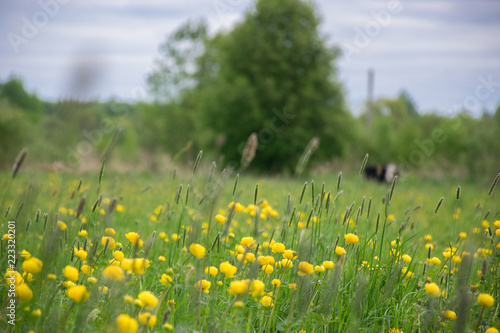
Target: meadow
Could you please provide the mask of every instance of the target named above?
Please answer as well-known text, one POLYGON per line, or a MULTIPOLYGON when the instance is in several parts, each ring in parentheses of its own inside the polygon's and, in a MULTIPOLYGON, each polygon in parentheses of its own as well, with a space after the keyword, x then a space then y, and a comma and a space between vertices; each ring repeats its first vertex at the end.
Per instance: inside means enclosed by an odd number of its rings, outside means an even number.
POLYGON ((0 286, 0 331, 7 332, 307 332, 499 332, 499 306, 500 202, 496 176, 479 181, 443 180, 425 180, 411 174, 390 185, 366 181, 357 170, 338 170, 333 174, 303 175, 292 178, 260 177, 221 170, 202 158, 189 170, 173 170, 168 174, 119 174, 102 168, 100 172, 78 175, 67 173, 44 173, 21 170, 14 179, 10 173, 1 172, 0 210, 3 217, 0 268, 2 275, 0 286), (14 320, 8 306, 15 303, 14 320))

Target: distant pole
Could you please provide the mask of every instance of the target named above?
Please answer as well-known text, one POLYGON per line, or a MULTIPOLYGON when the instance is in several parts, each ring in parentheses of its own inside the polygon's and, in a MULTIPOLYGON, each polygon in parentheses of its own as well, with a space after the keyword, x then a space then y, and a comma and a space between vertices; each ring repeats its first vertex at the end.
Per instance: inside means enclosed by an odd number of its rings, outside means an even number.
POLYGON ((367 131, 371 131, 372 126, 373 110, 374 86, 374 73, 373 69, 369 69, 368 72, 368 81, 367 94, 366 115, 366 127, 367 131))

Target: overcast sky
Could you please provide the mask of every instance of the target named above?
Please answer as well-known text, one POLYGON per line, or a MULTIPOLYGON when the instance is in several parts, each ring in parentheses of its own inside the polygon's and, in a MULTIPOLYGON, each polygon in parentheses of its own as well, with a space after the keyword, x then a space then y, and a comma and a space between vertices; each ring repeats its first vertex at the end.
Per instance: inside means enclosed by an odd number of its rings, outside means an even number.
MULTIPOLYGON (((338 62, 339 77, 345 88, 350 107, 356 113, 360 112, 367 93, 367 70, 372 67, 375 72, 375 97, 395 97, 403 88, 411 95, 420 111, 436 111, 450 115, 455 105, 464 104, 476 114, 484 109, 492 111, 500 104, 500 0, 449 0, 445 1, 389 0, 352 1, 348 0, 315 0, 315 6, 322 19, 321 32, 328 37, 329 45, 339 45, 345 53, 338 62)), ((68 97, 109 99, 114 97, 129 100, 146 98, 145 76, 152 68, 159 44, 177 27, 187 20, 204 17, 209 23, 212 33, 230 28, 243 18, 243 13, 251 7, 253 2, 248 0, 182 0, 175 1, 145 0, 141 1, 125 0, 42 0, 38 1, 18 0, 0 0, 0 81, 6 81, 12 73, 23 78, 28 89, 37 93, 41 98, 55 100, 68 97), (76 82, 75 76, 86 80, 76 82)))

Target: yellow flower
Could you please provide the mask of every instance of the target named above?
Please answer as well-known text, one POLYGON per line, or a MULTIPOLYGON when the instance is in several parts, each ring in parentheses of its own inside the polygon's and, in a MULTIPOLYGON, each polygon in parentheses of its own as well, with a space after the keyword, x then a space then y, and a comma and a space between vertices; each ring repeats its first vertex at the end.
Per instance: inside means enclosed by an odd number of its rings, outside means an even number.
POLYGON ((172 278, 168 275, 166 274, 162 274, 162 277, 160 278, 160 282, 164 284, 170 283, 172 282, 172 278))
POLYGON ((486 333, 499 333, 499 330, 493 327, 488 328, 485 332, 486 333))
POLYGON ((233 278, 237 271, 237 267, 236 267, 232 265, 227 261, 222 263, 221 263, 219 267, 221 272, 224 274, 225 274, 226 277, 233 278))
POLYGON ((136 333, 138 329, 138 323, 136 319, 130 317, 126 314, 120 314, 116 319, 116 323, 119 331, 121 332, 119 333, 136 333))
POLYGON ((303 261, 304 262, 300 262, 298 266, 299 268, 298 276, 303 276, 314 273, 314 266, 311 264, 307 262, 303 261))
POLYGON ((149 327, 153 327, 156 324, 157 320, 157 316, 152 314, 148 312, 144 312, 146 313, 140 313, 138 316, 139 321, 144 325, 149 327))
POLYGON ((408 264, 409 263, 413 260, 412 259, 409 255, 405 254, 402 257, 403 261, 408 264))
POLYGON ((283 257, 286 259, 292 260, 296 259, 298 255, 297 252, 296 252, 292 250, 285 250, 283 254, 283 257))
POLYGON ((494 299, 491 295, 484 293, 482 293, 478 295, 477 300, 478 304, 483 307, 487 308, 491 308, 494 304, 494 299))
POLYGON ((125 236, 133 245, 137 245, 136 244, 140 238, 139 234, 135 232, 128 232, 125 236))
POLYGON ((425 245, 425 249, 428 250, 430 248, 432 250, 434 249, 434 245, 430 243, 426 243, 425 245))
POLYGON ((288 286, 293 289, 296 289, 297 285, 296 283, 290 283, 288 286))
POLYGON ((121 213, 122 212, 124 211, 124 206, 120 204, 119 203, 116 207, 116 211, 121 213))
POLYGON ((281 267, 286 268, 292 268, 293 266, 293 262, 291 260, 287 259, 284 259, 280 261, 280 263, 281 267))
POLYGON ((22 256, 24 259, 28 259, 32 256, 31 255, 28 251, 24 250, 22 250, 21 254, 21 258, 22 256))
POLYGON ((261 280, 254 279, 251 284, 250 287, 249 293, 251 293, 254 298, 258 297, 264 294, 264 290, 265 286, 264 282, 260 281, 261 280))
POLYGON ((237 301, 234 303, 234 307, 239 308, 241 308, 246 304, 242 301, 237 301))
POLYGON ((389 214, 387 217, 388 222, 389 221, 391 221, 395 220, 395 216, 393 214, 389 214))
POLYGON ((104 236, 103 236, 101 240, 101 244, 104 245, 105 245, 107 240, 109 239, 108 246, 109 249, 112 250, 116 247, 116 245, 115 241, 112 237, 104 236))
POLYGON ((74 246, 74 251, 75 255, 81 259, 82 260, 86 260, 87 256, 87 252, 82 249, 84 248, 80 248, 80 250, 75 247, 74 246))
POLYGON ((319 265, 316 265, 314 269, 316 273, 322 273, 326 270, 325 269, 323 266, 319 265))
POLYGON ((72 287, 76 286, 76 284, 74 282, 70 281, 63 281, 63 286, 67 289, 68 289, 72 287))
POLYGON ((163 326, 163 329, 164 327, 167 331, 171 331, 175 328, 174 327, 173 325, 169 323, 165 323, 163 326))
POLYGON ((243 237, 241 241, 240 240, 240 244, 251 248, 251 246, 252 248, 254 244, 254 240, 253 237, 243 237))
POLYGON ((432 236, 428 234, 424 236, 424 240, 428 242, 432 241, 432 236))
POLYGON ((77 286, 70 287, 67 291, 67 293, 68 297, 75 301, 77 303, 84 301, 88 298, 90 294, 88 293, 87 288, 83 285, 75 285, 77 286))
POLYGON ((68 265, 62 271, 64 276, 68 279, 74 282, 78 280, 79 274, 78 269, 72 266, 68 265))
POLYGON ((143 303, 147 310, 148 309, 152 309, 156 307, 158 303, 158 299, 155 296, 151 291, 143 291, 138 295, 138 299, 143 303))
POLYGON ((81 230, 80 232, 79 230, 77 234, 82 237, 84 237, 88 236, 88 232, 85 230, 81 230))
POLYGON ((434 257, 430 259, 427 259, 427 261, 433 263, 435 265, 439 265, 441 264, 441 260, 439 258, 435 257, 434 257))
POLYGON ((455 312, 450 310, 446 310, 445 312, 444 310, 444 314, 443 312, 445 318, 452 320, 456 320, 457 318, 456 314, 455 312))
POLYGON ((284 253, 285 251, 285 245, 281 243, 274 243, 271 248, 272 252, 275 253, 284 253))
POLYGON ((265 265, 274 265, 275 261, 274 257, 272 256, 259 256, 257 259, 260 265, 264 266, 265 265))
POLYGON ((261 304, 265 307, 269 307, 274 305, 272 298, 273 297, 267 296, 263 296, 260 301, 261 304))
POLYGON ((463 232, 459 232, 461 233, 459 235, 460 239, 465 239, 467 237, 467 233, 463 232))
POLYGON ((150 264, 149 260, 142 258, 136 258, 134 259, 124 259, 121 263, 121 267, 125 270, 141 275, 145 273, 145 269, 149 267, 151 265, 150 264))
POLYGON ((107 267, 103 270, 102 275, 107 279, 113 280, 116 281, 122 280, 124 277, 124 273, 122 268, 117 266, 112 265, 107 267))
POLYGON ((87 277, 87 282, 88 282, 92 284, 96 284, 97 283, 97 279, 94 277, 89 277, 88 279, 87 277))
POLYGON ((358 236, 351 233, 349 233, 344 235, 344 238, 347 243, 353 244, 357 244, 359 242, 359 238, 358 236))
POLYGON ((47 278, 50 280, 54 280, 58 277, 54 274, 47 274, 47 278))
POLYGON ((248 280, 242 280, 240 281, 231 281, 228 291, 230 294, 235 295, 239 295, 246 294, 248 291, 248 280))
MULTIPOLYGON (((244 263, 248 262, 252 262, 255 261, 255 256, 254 254, 249 252, 249 253, 246 254, 244 259, 244 263)), ((243 254, 239 254, 237 257, 237 258, 240 262, 243 258, 243 254)))
POLYGON ((114 258, 119 262, 121 262, 124 258, 124 253, 121 251, 116 250, 118 251, 113 251, 113 253, 112 253, 114 258))
POLYGON ((129 304, 131 304, 134 300, 134 298, 130 295, 125 295, 124 297, 124 301, 129 304))
POLYGON ((198 258, 202 258, 206 255, 206 251, 205 247, 201 245, 196 243, 192 243, 189 247, 189 249, 192 255, 198 258))
POLYGON ((441 296, 441 292, 439 288, 436 283, 427 283, 425 287, 426 292, 430 294, 432 296, 437 297, 441 296))
POLYGON ((483 220, 482 225, 483 228, 488 228, 489 226, 489 222, 487 220, 483 220))
POLYGON ((339 255, 345 254, 346 252, 344 248, 339 246, 336 246, 335 251, 336 254, 339 255))
POLYGON ((24 272, 35 274, 39 273, 42 269, 43 265, 42 261, 34 257, 31 257, 23 262, 22 267, 24 272))
POLYGON ((105 234, 110 236, 114 236, 116 233, 114 229, 112 228, 105 228, 105 234))
POLYGON ((223 225, 226 221, 226 217, 222 216, 224 215, 219 214, 215 216, 215 219, 218 224, 223 225))
POLYGON ((278 279, 273 279, 271 282, 273 286, 277 287, 276 288, 280 287, 281 283, 282 282, 278 279))
POLYGON ((273 266, 269 265, 264 265, 263 267, 262 265, 262 270, 267 274, 271 274, 274 270, 273 266))
POLYGON ((194 284, 195 288, 199 291, 201 290, 206 293, 208 294, 209 293, 209 289, 211 286, 211 282, 207 280, 202 279, 194 284))
POLYGON ((42 311, 41 313, 41 309, 36 309, 32 311, 31 314, 32 316, 37 317, 41 317, 42 311))
POLYGON ((24 283, 20 283, 22 284, 17 285, 15 289, 15 294, 19 299, 20 300, 24 302, 27 302, 31 300, 33 296, 33 292, 32 291, 28 286, 28 285, 24 283))
POLYGON ((208 274, 213 275, 211 276, 216 276, 218 272, 218 269, 216 267, 212 266, 210 267, 206 267, 205 269, 205 273, 208 274))
POLYGON ((64 231, 67 227, 67 225, 62 221, 58 220, 57 223, 57 225, 61 231, 64 231))
POLYGON ((81 268, 81 270, 85 275, 90 276, 94 270, 95 269, 93 269, 88 265, 83 265, 81 268))
POLYGON ((326 269, 333 269, 335 265, 334 265, 333 261, 324 261, 322 264, 322 266, 326 269))

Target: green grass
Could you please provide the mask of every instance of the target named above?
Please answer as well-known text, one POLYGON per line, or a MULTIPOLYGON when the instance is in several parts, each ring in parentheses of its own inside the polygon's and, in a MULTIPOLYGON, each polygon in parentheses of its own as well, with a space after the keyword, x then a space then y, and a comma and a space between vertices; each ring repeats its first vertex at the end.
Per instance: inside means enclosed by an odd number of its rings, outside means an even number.
MULTIPOLYGON (((2 331, 27 332, 83 331, 88 332, 116 332, 116 317, 124 313, 137 320, 139 313, 157 315, 157 322, 151 329, 139 323, 139 332, 166 330, 162 324, 171 324, 175 331, 238 332, 386 332, 393 328, 406 332, 429 331, 452 332, 461 327, 475 329, 482 310, 476 300, 478 293, 488 293, 496 299, 493 307, 485 309, 480 321, 480 331, 499 326, 498 311, 499 278, 496 227, 492 224, 500 218, 498 188, 489 195, 491 182, 427 181, 412 177, 398 182, 391 193, 391 186, 366 181, 356 175, 344 176, 339 184, 337 175, 318 175, 305 178, 258 178, 241 174, 235 187, 235 175, 217 172, 210 176, 202 161, 196 173, 169 175, 96 173, 82 176, 67 174, 45 174, 22 172, 14 180, 7 174, 1 174, 0 209, 5 216, 1 232, 7 233, 7 221, 16 220, 16 270, 23 275, 21 251, 25 250, 43 262, 43 269, 31 277, 25 276, 24 281, 34 293, 30 301, 17 300, 16 326, 7 324, 8 285, 4 279, 0 285, 2 331), (111 248, 106 250, 102 240, 107 227, 117 231, 113 237, 127 258, 147 258, 150 262, 143 275, 125 271, 125 277, 119 281, 105 279, 101 272, 114 260, 111 248), (244 253, 273 257, 277 263, 283 259, 282 254, 273 252, 267 243, 278 242, 298 253, 291 269, 275 266, 272 273, 266 274, 257 262, 240 262, 233 253, 243 237, 253 237, 256 243, 250 248, 242 246, 244 253), (68 297, 63 268, 70 265, 81 269, 84 263, 73 252, 73 248, 85 246, 88 255, 86 263, 94 268, 95 285, 81 271, 75 283, 85 285, 90 293, 88 300, 78 303, 68 297), (265 286, 263 292, 234 296, 227 291, 232 280, 261 280, 265 286), (127 294, 134 299, 144 290, 152 291, 160 302, 150 310, 123 301, 127 294), (334 269, 298 276, 299 262, 307 262, 319 267, 325 259, 335 262, 334 269), (255 217, 245 212, 231 212, 228 206, 234 200, 247 208, 254 203, 258 206, 255 217), (218 267, 226 260, 238 268, 235 278, 225 277, 218 267), (427 282, 435 282, 443 293, 442 297, 433 297, 424 290, 427 282), (195 242, 207 249, 205 257, 197 258, 190 253, 189 246, 195 242), (142 247, 132 245, 124 235, 131 231, 139 233, 144 243, 142 247), (193 287, 201 278, 211 282, 208 294, 193 287), (347 244, 344 237, 348 232, 359 235, 358 244, 347 244), (458 318, 454 321, 443 318, 444 310, 454 310, 458 318), (456 247, 451 254, 455 261, 446 260, 443 253, 447 246, 456 247), (273 306, 265 307, 259 302, 265 294, 272 298, 273 306), (220 270, 216 276, 205 275, 205 267, 214 266, 220 270), (81 217, 76 218, 75 212, 82 198, 86 199, 81 217), (227 216, 226 224, 220 226, 214 218, 218 213, 227 216), (269 203, 268 216, 260 216, 264 199, 269 203), (428 254, 441 260, 440 266, 426 262, 428 254), (336 245, 344 247, 347 253, 340 256, 334 252, 336 245), (123 211, 109 210, 114 198, 123 211), (492 232, 491 236, 482 225, 485 215, 492 232), (400 259, 404 253, 413 258, 409 264, 400 259), (160 280, 165 273, 173 282, 164 284, 160 280), (62 232, 56 222, 63 221, 68 227, 62 232), (77 236, 80 229, 88 230, 88 237, 77 236), (270 282, 278 278, 282 285, 277 288, 270 282), (34 309, 41 309, 41 317, 31 315, 34 309), (428 243, 435 248, 429 253, 424 246, 428 243), (467 238, 459 239, 459 232, 467 232, 467 238), (109 288, 107 295, 98 289, 105 286, 109 288), (424 235, 432 235, 432 241, 424 241, 424 235), (56 274, 56 280, 49 280, 47 274, 56 274), (457 200, 457 186, 461 186, 461 195, 457 200), (436 213, 436 206, 443 196, 443 202, 436 213), (484 265, 486 275, 479 275, 484 265)), ((0 270, 7 272, 7 241, 2 240, 0 270)))

